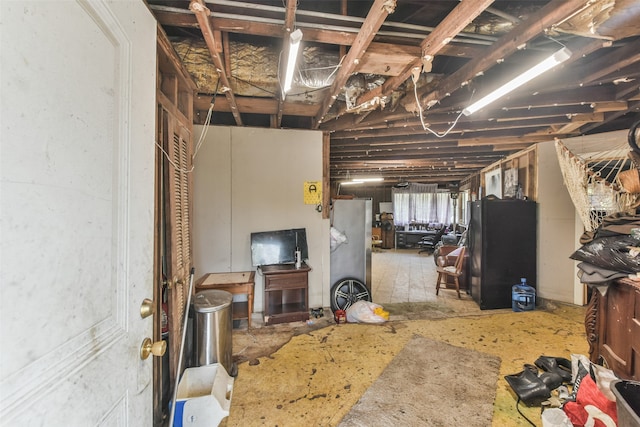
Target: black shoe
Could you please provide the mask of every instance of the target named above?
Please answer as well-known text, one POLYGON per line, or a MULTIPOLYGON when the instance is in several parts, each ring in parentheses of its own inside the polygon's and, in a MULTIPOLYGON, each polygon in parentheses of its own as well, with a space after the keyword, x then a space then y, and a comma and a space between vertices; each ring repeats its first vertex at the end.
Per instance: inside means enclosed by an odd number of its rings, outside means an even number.
POLYGON ((528 406, 540 406, 542 402, 551 396, 550 390, 540 377, 538 377, 537 373, 530 368, 526 368, 521 373, 510 375, 506 375, 504 378, 522 402, 523 402, 528 406))
POLYGON ((554 390, 563 384, 563 379, 559 374, 552 372, 539 372, 538 367, 533 364, 524 364, 524 368, 530 370, 536 374, 549 389, 550 390, 554 390))
POLYGON ((540 356, 534 363, 538 367, 543 370, 550 373, 554 373, 560 376, 563 382, 570 383, 572 382, 572 372, 571 361, 565 358, 557 357, 540 356))
POLYGON ((554 372, 541 372, 538 376, 547 387, 550 390, 554 390, 559 387, 563 384, 563 380, 561 376, 554 372))

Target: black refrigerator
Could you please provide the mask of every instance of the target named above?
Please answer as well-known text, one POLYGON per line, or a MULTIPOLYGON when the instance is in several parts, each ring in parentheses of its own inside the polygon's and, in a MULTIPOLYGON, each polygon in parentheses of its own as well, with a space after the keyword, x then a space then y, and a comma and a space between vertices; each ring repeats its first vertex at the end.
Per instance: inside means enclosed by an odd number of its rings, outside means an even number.
POLYGON ((520 278, 526 278, 529 285, 535 288, 537 283, 537 205, 534 201, 518 200, 483 199, 478 201, 470 202, 470 218, 468 240, 469 260, 468 264, 471 296, 479 305, 481 310, 488 309, 510 308, 512 300, 512 286, 520 283, 520 278))

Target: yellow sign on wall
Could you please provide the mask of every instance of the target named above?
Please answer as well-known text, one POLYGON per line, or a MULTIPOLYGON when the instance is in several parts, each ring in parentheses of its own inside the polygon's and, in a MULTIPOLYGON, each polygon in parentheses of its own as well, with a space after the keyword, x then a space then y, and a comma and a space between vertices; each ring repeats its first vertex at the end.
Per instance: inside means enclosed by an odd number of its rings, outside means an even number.
POLYGON ((305 204, 311 204, 316 205, 321 203, 322 197, 322 187, 320 181, 307 181, 304 183, 303 196, 305 204))

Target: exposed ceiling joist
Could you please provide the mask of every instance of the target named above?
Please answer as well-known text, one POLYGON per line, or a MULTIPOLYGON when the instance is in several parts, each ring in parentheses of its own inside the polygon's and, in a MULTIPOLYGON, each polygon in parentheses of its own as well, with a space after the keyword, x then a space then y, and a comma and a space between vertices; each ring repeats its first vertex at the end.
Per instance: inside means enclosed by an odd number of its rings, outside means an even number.
POLYGON ((213 103, 212 124, 324 130, 328 140, 329 160, 327 167, 332 183, 350 173, 374 171, 385 176, 386 186, 398 181, 436 182, 442 185, 461 180, 531 144, 574 135, 624 129, 640 118, 640 9, 633 0, 514 0, 488 1, 394 0, 394 13, 385 17, 380 11, 381 0, 324 0, 320 2, 208 0, 209 15, 204 19, 189 9, 190 1, 146 0, 187 72, 193 75, 197 90, 193 106, 195 122, 203 124, 208 110, 213 103), (499 86, 560 47, 560 43, 572 51, 572 58, 471 116, 459 116, 473 97, 499 86), (279 69, 288 48, 287 29, 301 28, 305 36, 294 86, 283 100, 280 88, 279 69), (422 106, 429 106, 423 117, 425 125, 441 134, 439 138, 424 130, 414 95, 414 85, 422 106), (411 69, 422 68, 416 86, 413 82, 411 69), (441 135, 453 125, 447 136, 441 135))
POLYGON ((223 60, 218 51, 213 29, 211 27, 209 20, 210 11, 205 5, 203 0, 191 0, 189 8, 195 15, 212 58, 218 72, 219 78, 222 83, 222 90, 226 98, 237 125, 241 126, 243 123, 240 115, 231 86, 227 77, 226 68, 223 60))
POLYGON ((373 91, 369 91, 364 95, 358 98, 357 104, 363 104, 369 102, 374 97, 384 97, 388 96, 409 78, 414 73, 431 72, 433 59, 471 22, 495 0, 465 0, 460 2, 446 18, 422 41, 420 46, 421 50, 420 55, 415 57, 411 62, 406 65, 401 73, 391 78, 387 79, 382 86, 379 94, 373 91))
POLYGON ((375 0, 354 42, 351 46, 345 58, 341 61, 341 65, 327 95, 322 102, 320 109, 314 120, 314 128, 318 128, 338 94, 342 89, 347 80, 359 64, 363 55, 387 16, 395 10, 396 0, 375 0))
POLYGON ((501 38, 489 48, 485 49, 482 55, 467 63, 439 85, 438 89, 427 94, 420 99, 420 104, 428 108, 465 85, 474 78, 483 73, 509 56, 526 46, 526 44, 534 38, 540 36, 543 31, 563 21, 584 7, 584 0, 553 0, 501 38))

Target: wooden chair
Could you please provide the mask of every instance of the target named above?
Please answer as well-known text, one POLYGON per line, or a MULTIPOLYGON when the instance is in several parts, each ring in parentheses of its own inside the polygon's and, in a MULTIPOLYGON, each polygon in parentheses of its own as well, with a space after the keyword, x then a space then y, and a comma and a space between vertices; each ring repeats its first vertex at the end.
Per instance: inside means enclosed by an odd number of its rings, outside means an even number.
POLYGON ((466 248, 463 246, 453 266, 438 265, 436 269, 438 275, 436 285, 436 295, 438 295, 441 284, 444 283, 446 288, 447 277, 452 277, 458 297, 461 298, 460 291, 460 284, 459 279, 463 272, 463 268, 464 256, 466 248))
POLYGON ((377 235, 372 235, 372 251, 376 252, 380 252, 381 251, 380 249, 383 242, 383 240, 377 235))

